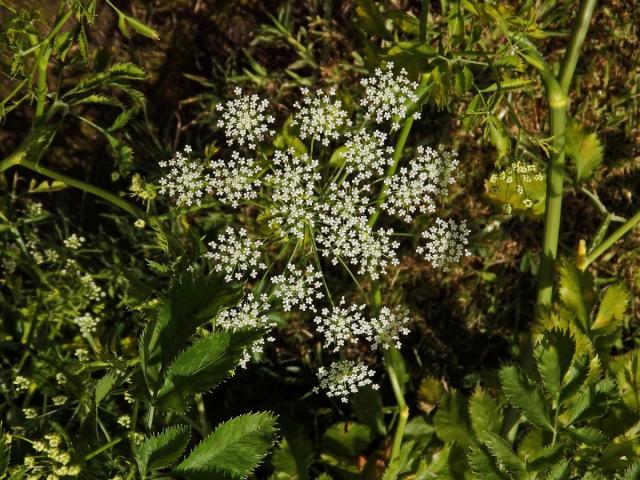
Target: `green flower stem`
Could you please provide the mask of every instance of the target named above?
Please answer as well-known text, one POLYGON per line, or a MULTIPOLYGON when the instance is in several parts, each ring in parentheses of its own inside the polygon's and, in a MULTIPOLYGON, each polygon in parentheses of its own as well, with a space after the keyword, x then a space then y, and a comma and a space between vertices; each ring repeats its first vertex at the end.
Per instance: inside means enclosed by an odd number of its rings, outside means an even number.
POLYGON ((409 410, 404 395, 402 386, 397 374, 392 357, 388 351, 385 351, 385 364, 396 400, 399 411, 399 417, 397 426, 394 434, 390 459, 392 461, 398 458, 400 453, 404 432, 409 415, 409 410))
POLYGON ((547 99, 550 109, 550 124, 553 152, 550 159, 547 172, 547 188, 545 208, 545 224, 543 240, 542 255, 538 279, 538 291, 537 300, 539 305, 547 305, 551 303, 553 291, 553 279, 561 219, 562 199, 564 178, 565 152, 565 133, 568 103, 568 89, 571 83, 582 45, 584 41, 595 6, 597 0, 583 0, 580 6, 578 16, 573 28, 570 41, 557 80, 547 63, 540 71, 541 78, 545 84, 547 99))
POLYGON ((20 148, 0 162, 0 173, 13 166, 19 165, 55 180, 61 181, 67 185, 87 192, 97 196, 124 210, 137 218, 146 219, 146 214, 131 203, 101 188, 73 178, 32 162, 26 159, 26 151, 20 148))
POLYGON ((90 453, 85 456, 84 459, 85 462, 95 457, 103 452, 108 450, 126 438, 126 436, 120 436, 90 453))
POLYGON ((592 263, 611 247, 615 242, 640 223, 640 209, 635 215, 630 218, 622 225, 617 229, 608 237, 604 240, 591 252, 587 255, 585 268, 592 263))
POLYGON ((422 0, 419 21, 419 42, 425 43, 427 39, 427 32, 428 12, 429 0, 422 0))

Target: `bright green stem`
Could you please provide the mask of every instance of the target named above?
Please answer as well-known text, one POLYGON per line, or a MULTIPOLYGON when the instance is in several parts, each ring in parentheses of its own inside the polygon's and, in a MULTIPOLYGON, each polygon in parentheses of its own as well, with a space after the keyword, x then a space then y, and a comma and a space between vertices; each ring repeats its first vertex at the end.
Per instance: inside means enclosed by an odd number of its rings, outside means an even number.
POLYGON ((427 37, 427 25, 429 0, 422 0, 419 21, 419 41, 425 44, 427 37))
POLYGON ((555 260, 557 255, 558 239, 560 230, 565 157, 565 132, 568 102, 568 89, 571 83, 582 45, 585 38, 596 2, 595 0, 583 0, 580 6, 578 16, 574 25, 569 45, 565 54, 558 79, 553 74, 547 66, 540 73, 546 88, 547 99, 550 109, 550 123, 553 152, 550 159, 547 172, 547 187, 545 209, 545 223, 541 261, 538 279, 538 294, 537 299, 539 305, 547 305, 551 303, 553 291, 553 280, 555 260))
POLYGON ((49 59, 51 52, 49 45, 44 45, 37 58, 37 81, 36 106, 35 115, 36 119, 43 117, 46 104, 46 96, 48 92, 47 78, 47 74, 49 59))
POLYGON ((547 186, 545 210, 545 224, 543 242, 543 248, 538 279, 538 304, 549 304, 552 298, 554 267, 557 252, 559 232, 560 228, 564 178, 565 152, 566 102, 564 106, 551 107, 551 131, 553 152, 551 156, 547 172, 547 186))
POLYGON ((26 153, 24 149, 18 149, 9 156, 0 162, 0 173, 15 165, 20 165, 33 171, 48 177, 54 180, 58 180, 69 186, 77 188, 97 196, 126 211, 137 218, 146 218, 146 214, 141 210, 127 201, 103 189, 73 178, 37 164, 26 159, 26 153))
POLYGON ((586 37, 588 29, 597 1, 598 0, 583 0, 580 5, 577 17, 574 26, 568 47, 563 60, 558 78, 561 87, 567 94, 569 89, 580 54, 581 47, 586 37))
MULTIPOLYGON (((409 116, 405 121, 396 143, 391 165, 388 167, 385 178, 389 178, 394 175, 403 152, 405 145, 414 122, 413 116, 409 116)), ((386 199, 386 185, 383 183, 375 203, 376 208, 369 220, 369 226, 374 227, 379 217, 382 205, 386 199)))
POLYGON ((403 389, 391 356, 386 350, 385 352, 385 363, 396 401, 398 406, 399 414, 398 423, 394 434, 391 453, 390 461, 396 460, 399 456, 405 429, 409 414, 409 409, 405 400, 403 389))
POLYGON ((598 245, 592 252, 587 255, 585 268, 599 257, 611 247, 612 245, 640 222, 640 210, 634 216, 629 219, 598 245))

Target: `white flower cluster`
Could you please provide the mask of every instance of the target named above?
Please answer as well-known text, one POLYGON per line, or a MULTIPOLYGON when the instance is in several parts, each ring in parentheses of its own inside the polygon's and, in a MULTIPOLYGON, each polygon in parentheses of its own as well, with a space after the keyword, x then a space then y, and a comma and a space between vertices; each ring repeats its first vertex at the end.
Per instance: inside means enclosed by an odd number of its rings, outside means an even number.
POLYGON ((63 243, 65 247, 71 250, 78 250, 85 242, 85 238, 82 236, 78 236, 74 233, 67 238, 63 240, 63 243))
POLYGON ((292 149, 286 152, 275 151, 272 161, 273 165, 273 172, 265 177, 265 183, 270 187, 271 193, 270 217, 269 226, 275 229, 280 229, 299 239, 303 239, 306 225, 313 226, 317 208, 314 193, 314 185, 321 177, 318 171, 318 162, 305 155, 299 155, 292 149))
POLYGON ((382 207, 389 213, 395 215, 410 223, 416 214, 423 213, 434 213, 436 208, 436 196, 446 194, 447 188, 454 180, 452 174, 458 164, 455 152, 444 152, 440 154, 435 150, 429 147, 425 148, 421 146, 417 148, 417 156, 406 166, 401 167, 397 174, 385 180, 386 192, 386 199, 382 207))
POLYGON ((265 138, 268 134, 272 135, 276 132, 270 129, 269 125, 275 121, 274 117, 266 112, 269 107, 269 103, 266 99, 261 100, 257 95, 241 96, 242 92, 240 88, 237 88, 233 91, 237 98, 217 105, 217 110, 222 113, 222 118, 218 122, 218 127, 224 128, 228 144, 232 146, 236 143, 241 146, 247 145, 251 149, 255 149, 257 144, 265 138))
MULTIPOLYGON (((366 116, 378 123, 392 120, 392 131, 400 128, 400 121, 406 117, 410 106, 420 100, 417 94, 418 84, 409 80, 407 72, 404 68, 398 72, 394 71, 394 64, 389 62, 382 68, 376 68, 374 76, 363 79, 361 83, 365 88, 365 94, 360 104, 366 109, 366 116)), ((420 118, 420 114, 417 112, 412 115, 416 119, 420 118)))
POLYGON ((297 306, 301 311, 316 311, 315 301, 324 298, 321 292, 322 282, 322 275, 314 270, 313 266, 309 266, 302 270, 297 269, 294 264, 290 263, 284 273, 273 277, 271 281, 275 286, 273 294, 281 300, 283 304, 284 311, 289 312, 292 308, 297 306))
POLYGON ((397 265, 399 261, 396 255, 396 251, 399 246, 399 242, 392 240, 393 229, 374 229, 368 225, 369 216, 372 212, 366 190, 362 187, 352 185, 345 181, 339 188, 332 185, 323 203, 317 239, 323 253, 335 266, 341 259, 356 267, 357 273, 363 275, 368 274, 374 279, 378 279, 381 273, 390 265, 397 265))
POLYGON ((407 311, 399 308, 393 310, 385 306, 381 310, 379 316, 374 318, 369 322, 362 325, 362 329, 367 340, 371 343, 371 347, 375 350, 380 348, 387 349, 393 346, 399 349, 401 346, 400 338, 409 334, 409 329, 407 328, 410 318, 407 311))
POLYGON ((160 185, 159 193, 167 195, 175 200, 179 206, 186 206, 199 205, 205 193, 211 193, 212 189, 211 183, 212 179, 210 175, 206 173, 204 164, 190 159, 188 154, 192 151, 190 146, 185 146, 184 153, 176 152, 173 158, 168 161, 163 161, 159 162, 160 167, 170 169, 159 181, 160 185))
POLYGON ((256 198, 260 184, 258 177, 261 173, 261 169, 254 158, 243 157, 237 152, 232 152, 230 161, 226 162, 222 160, 213 160, 211 163, 212 174, 211 175, 211 185, 216 196, 224 203, 237 209, 239 202, 256 198))
POLYGON ((423 255, 426 260, 430 261, 433 267, 444 270, 448 269, 449 264, 458 262, 464 257, 471 254, 467 249, 469 232, 465 220, 458 223, 451 219, 446 221, 438 217, 433 225, 421 235, 427 240, 426 244, 416 248, 417 253, 423 255))
POLYGON ((13 384, 15 385, 17 393, 18 392, 26 392, 28 389, 31 383, 31 381, 27 378, 21 375, 17 375, 13 380, 13 384))
POLYGON ((25 478, 28 480, 58 480, 64 477, 74 477, 80 475, 81 469, 78 465, 71 464, 71 457, 70 453, 61 449, 62 437, 57 433, 49 433, 44 436, 44 440, 40 440, 32 442, 32 448, 41 455, 35 456, 28 455, 24 457, 24 465, 29 473, 25 478))
POLYGON ((75 317, 73 321, 79 328, 81 333, 85 336, 89 336, 96 332, 97 326, 99 322, 99 319, 94 317, 88 313, 83 314, 83 315, 75 317))
POLYGON ((318 371, 318 376, 320 383, 320 388, 326 391, 327 396, 339 398, 342 402, 347 403, 350 395, 357 392, 361 388, 369 385, 375 390, 379 389, 378 385, 373 383, 374 371, 370 369, 367 365, 350 360, 342 360, 332 364, 330 368, 320 367, 318 371))
POLYGON ((297 102, 293 105, 297 110, 292 125, 298 125, 300 130, 300 137, 303 139, 312 139, 320 141, 324 146, 328 146, 331 140, 337 140, 340 136, 340 132, 343 128, 351 126, 351 121, 348 117, 348 113, 343 109, 341 101, 334 98, 336 93, 334 87, 325 94, 319 91, 312 96, 307 88, 302 88, 301 92, 303 96, 302 103, 297 102))
POLYGON ((216 241, 209 242, 210 251, 206 253, 207 258, 213 260, 213 267, 216 272, 224 273, 226 282, 229 282, 234 280, 239 281, 246 277, 255 278, 260 270, 266 269, 266 265, 260 259, 261 255, 260 250, 264 242, 257 240, 252 240, 248 235, 247 230, 243 228, 239 228, 237 232, 231 227, 227 227, 224 233, 220 234, 216 241))
POLYGON ((326 308, 322 310, 322 315, 314 319, 317 331, 324 335, 324 348, 331 348, 333 352, 337 352, 346 345, 356 343, 358 336, 363 333, 361 329, 365 320, 362 313, 366 305, 351 304, 345 307, 345 300, 343 297, 338 305, 331 310, 326 308))
POLYGON ((385 145, 387 135, 377 130, 370 134, 365 131, 359 132, 347 141, 344 146, 344 149, 341 155, 344 160, 345 169, 348 174, 355 173, 354 183, 359 183, 368 180, 375 174, 379 176, 383 175, 385 170, 392 162, 393 148, 385 145))
MULTIPOLYGON (((270 305, 265 294, 258 296, 254 294, 250 294, 236 307, 222 311, 218 316, 216 320, 216 325, 225 330, 234 331, 245 329, 250 329, 271 330, 277 325, 269 319, 266 313, 269 309, 270 305)), ((240 362, 240 367, 245 368, 252 355, 258 354, 263 352, 264 346, 267 341, 271 342, 275 339, 271 336, 266 338, 263 337, 257 340, 247 349, 244 352, 240 362)))

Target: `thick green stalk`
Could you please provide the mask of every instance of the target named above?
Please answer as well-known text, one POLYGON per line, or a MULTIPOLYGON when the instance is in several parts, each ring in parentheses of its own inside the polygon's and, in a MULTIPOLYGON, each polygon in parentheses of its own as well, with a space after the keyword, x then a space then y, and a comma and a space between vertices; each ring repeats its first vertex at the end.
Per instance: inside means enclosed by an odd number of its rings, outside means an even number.
POLYGON ((403 391, 403 388, 397 374, 392 357, 388 351, 385 351, 385 364, 396 400, 399 412, 398 422, 396 428, 393 439, 390 461, 396 460, 399 456, 405 429, 409 414, 409 409, 406 402, 403 391))
POLYGON ((26 154, 25 150, 20 148, 11 154, 11 155, 0 162, 0 173, 15 165, 20 165, 33 171, 48 177, 54 180, 58 180, 69 186, 77 188, 97 196, 126 211, 137 218, 146 218, 146 214, 135 206, 127 201, 103 189, 79 180, 73 178, 37 164, 26 159, 26 154))
POLYGON ((640 210, 634 216, 629 219, 604 240, 591 252, 587 255, 586 260, 585 268, 603 254, 607 250, 618 240, 634 227, 640 223, 640 210))
POLYGON ((553 138, 552 143, 553 152, 550 159, 547 171, 547 187, 545 209, 545 222, 542 255, 538 277, 538 304, 550 304, 552 297, 554 268, 557 252, 559 232, 560 228, 565 164, 565 136, 567 99, 562 91, 557 91, 554 86, 555 93, 548 92, 548 100, 551 107, 551 134, 553 138), (554 93, 559 97, 555 98, 554 93), (564 97, 564 101, 559 100, 564 97))
POLYGON ((564 179, 565 149, 565 132, 568 102, 568 89, 571 83, 582 45, 584 41, 595 6, 597 0, 582 0, 578 15, 572 31, 570 42, 564 57, 558 79, 557 80, 547 65, 540 73, 546 88, 547 99, 550 109, 550 124, 553 152, 550 159, 547 172, 547 188, 545 208, 545 223, 541 263, 538 278, 538 304, 545 305, 551 303, 553 291, 553 278, 561 220, 562 198, 564 179))

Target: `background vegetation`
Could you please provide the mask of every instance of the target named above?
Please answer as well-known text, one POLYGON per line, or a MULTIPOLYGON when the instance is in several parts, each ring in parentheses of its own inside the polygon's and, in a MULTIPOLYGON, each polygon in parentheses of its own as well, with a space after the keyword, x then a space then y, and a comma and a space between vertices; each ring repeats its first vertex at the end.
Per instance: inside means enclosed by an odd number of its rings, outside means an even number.
MULTIPOLYGON (((469 478, 474 472, 480 478, 584 478, 625 473, 640 453, 637 432, 628 430, 639 421, 637 360, 640 280, 640 229, 633 229, 583 272, 574 267, 579 240, 595 245, 607 218, 612 230, 639 211, 640 167, 638 33, 640 11, 632 1, 601 2, 594 11, 569 94, 568 162, 558 255, 565 258, 559 297, 552 308, 539 310, 535 303, 543 226, 544 191, 527 191, 536 204, 528 210, 489 180, 517 158, 545 167, 553 149, 544 84, 512 33, 525 31, 547 63, 558 70, 579 8, 574 1, 477 2, 345 1, 234 1, 167 0, 97 3, 95 23, 74 15, 61 31, 75 31, 84 22, 87 48, 76 36, 67 53, 74 63, 52 57, 46 80, 50 91, 70 92, 92 73, 109 71, 107 65, 130 64, 140 68, 115 74, 59 111, 47 110, 46 122, 38 125, 37 86, 15 92, 22 77, 14 68, 16 52, 25 49, 17 29, 32 29, 45 36, 60 12, 58 2, 0 1, 2 56, 0 159, 10 158, 29 134, 38 137, 35 168, 3 165, 0 227, 2 270, 0 297, 2 312, 0 403, 4 431, 12 436, 10 478, 30 478, 19 467, 44 433, 57 430, 85 478, 129 478, 162 477, 170 463, 210 434, 217 424, 250 412, 267 412, 252 417, 256 463, 279 441, 253 475, 259 478, 469 478), (346 91, 385 60, 429 76, 430 88, 411 141, 458 150, 462 174, 443 208, 454 216, 469 220, 471 255, 448 272, 435 271, 428 263, 409 259, 388 270, 384 298, 408 306, 414 317, 403 351, 406 398, 411 415, 400 457, 390 457, 397 416, 392 388, 358 394, 350 405, 341 405, 314 391, 318 381, 310 368, 319 348, 299 319, 283 320, 262 359, 213 390, 178 391, 183 402, 175 413, 153 415, 127 426, 117 420, 151 401, 135 390, 136 376, 149 374, 138 339, 146 326, 161 323, 162 306, 177 303, 175 275, 199 252, 201 238, 211 238, 229 221, 228 212, 211 209, 177 210, 153 188, 162 172, 158 164, 188 143, 197 152, 213 151, 221 142, 215 107, 238 86, 268 98, 285 119, 303 87, 334 87, 346 91), (173 441, 183 447, 173 459, 141 467, 141 452, 129 455, 121 428, 147 435, 175 427, 173 441), (38 168, 46 168, 108 191, 156 217, 158 224, 135 225, 136 217, 87 191, 65 185, 38 168), (85 358, 73 354, 86 343, 71 319, 89 306, 101 320, 85 358), (25 389, 15 383, 16 375, 29 379, 25 389), (67 244, 70 235, 82 238, 76 248, 67 244), (54 409, 56 395, 69 399, 54 409), (587 403, 579 393, 594 392, 587 403), (24 411, 39 408, 35 418, 24 411)), ((218 466, 214 473, 189 473, 188 457, 173 474, 193 478, 222 478, 246 474, 239 465, 218 466)), ((195 282, 186 301, 196 312, 202 288, 232 296, 238 293, 195 282)), ((191 344, 197 325, 175 344, 176 353, 191 344)))

